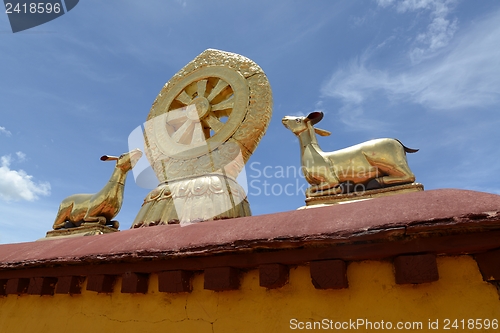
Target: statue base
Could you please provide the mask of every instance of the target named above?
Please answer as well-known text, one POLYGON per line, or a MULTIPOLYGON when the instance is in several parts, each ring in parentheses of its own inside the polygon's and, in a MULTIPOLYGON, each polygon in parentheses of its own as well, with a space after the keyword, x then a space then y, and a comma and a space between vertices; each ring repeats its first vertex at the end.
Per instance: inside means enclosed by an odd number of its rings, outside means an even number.
POLYGON ((319 196, 306 198, 306 205, 297 209, 317 208, 323 206, 328 206, 336 204, 343 204, 380 197, 405 193, 423 191, 424 189, 423 185, 419 183, 414 183, 408 184, 387 187, 378 189, 368 190, 361 192, 354 192, 343 194, 319 196))
POLYGON ((215 173, 165 182, 160 184, 147 195, 140 210, 130 228, 148 227, 159 225, 176 224, 185 225, 212 220, 218 220, 249 216, 251 215, 250 207, 244 190, 234 178, 221 174, 215 173))
POLYGON ((93 224, 95 225, 86 225, 78 227, 72 228, 52 230, 47 232, 45 238, 39 240, 56 239, 74 237, 87 236, 104 234, 109 233, 118 232, 118 229, 103 225, 93 224))

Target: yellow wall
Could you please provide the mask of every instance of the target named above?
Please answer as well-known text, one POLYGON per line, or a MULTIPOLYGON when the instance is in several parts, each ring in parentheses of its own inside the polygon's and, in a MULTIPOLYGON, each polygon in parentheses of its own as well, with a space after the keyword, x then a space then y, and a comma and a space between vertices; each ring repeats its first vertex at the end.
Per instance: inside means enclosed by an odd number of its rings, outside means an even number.
MULTIPOLYGON (((384 321, 384 328, 389 320, 395 329, 398 322, 422 322, 424 331, 428 331, 429 319, 433 322, 439 319, 439 331, 443 331, 445 319, 451 320, 448 331, 462 331, 460 320, 464 319, 466 329, 469 319, 500 319, 500 306, 499 295, 495 287, 483 281, 475 261, 469 256, 437 258, 440 279, 436 282, 419 285, 396 285, 391 262, 368 261, 349 263, 348 270, 349 289, 339 290, 316 290, 311 283, 308 266, 303 266, 290 269, 290 283, 276 290, 267 290, 259 286, 258 270, 254 270, 245 274, 239 291, 215 292, 203 289, 203 275, 194 276, 192 293, 176 294, 158 293, 156 274, 151 276, 148 294, 120 294, 121 281, 117 281, 113 294, 99 294, 85 290, 85 284, 81 295, 57 295, 53 296, 13 295, 0 298, 0 332, 135 332, 280 332, 301 331, 299 325, 315 321, 350 322, 364 319, 372 322, 373 330, 384 321), (453 329, 452 322, 458 318, 459 330, 453 329)), ((364 331, 365 326, 359 326, 357 331, 364 331)), ((491 328, 487 332, 499 331, 491 328)))

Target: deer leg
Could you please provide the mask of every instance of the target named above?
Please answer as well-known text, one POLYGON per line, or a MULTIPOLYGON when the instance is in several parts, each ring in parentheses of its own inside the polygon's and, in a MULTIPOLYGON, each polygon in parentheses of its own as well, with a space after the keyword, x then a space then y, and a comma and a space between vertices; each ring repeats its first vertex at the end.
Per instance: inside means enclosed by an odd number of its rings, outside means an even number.
POLYGON ((307 172, 305 170, 304 173, 306 179, 311 185, 306 191, 306 197, 314 197, 328 195, 333 195, 337 194, 342 193, 343 189, 340 184, 339 179, 332 169, 330 164, 321 164, 319 161, 316 166, 307 172), (314 184, 315 182, 319 182, 319 184, 314 184))
MULTIPOLYGON (((385 158, 375 158, 368 154, 364 154, 366 159, 371 165, 377 169, 375 177, 371 179, 367 185, 368 189, 373 188, 377 188, 377 182, 382 187, 395 185, 412 183, 415 181, 415 177, 408 165, 405 152, 400 143, 393 147, 394 141, 390 147, 392 152, 390 155, 385 154, 385 158)), ((381 156, 384 157, 383 153, 381 156)))
POLYGON ((59 229, 64 227, 67 220, 68 220, 73 207, 73 202, 69 203, 62 202, 59 208, 56 218, 54 222, 53 227, 54 230, 59 229))
POLYGON ((400 184, 404 184, 413 183, 415 180, 415 176, 409 168, 407 164, 396 165, 388 167, 386 166, 378 166, 380 170, 386 174, 385 176, 379 177, 375 179, 381 186, 388 186, 400 184))
POLYGON ((106 219, 105 217, 101 216, 92 217, 88 216, 85 216, 83 220, 84 222, 83 221, 82 225, 92 224, 96 224, 105 225, 107 220, 106 219))

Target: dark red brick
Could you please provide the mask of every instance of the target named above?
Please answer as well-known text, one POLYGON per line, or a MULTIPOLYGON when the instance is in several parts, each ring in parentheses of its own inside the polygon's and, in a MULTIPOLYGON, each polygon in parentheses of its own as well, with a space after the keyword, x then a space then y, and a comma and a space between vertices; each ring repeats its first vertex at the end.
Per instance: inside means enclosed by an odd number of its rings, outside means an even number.
POLYGON ((439 277, 435 254, 419 254, 417 255, 405 255, 399 256, 394 259, 395 275, 397 285, 398 284, 417 284, 437 281, 439 277))
POLYGON ((4 296, 7 295, 6 290, 7 281, 9 280, 5 279, 0 279, 0 296, 4 296))
POLYGON ((86 289, 90 291, 94 291, 100 293, 109 293, 113 292, 113 289, 116 277, 113 275, 90 275, 87 279, 87 285, 86 289))
POLYGON ((484 280, 485 281, 500 281, 500 249, 495 250, 477 254, 474 256, 484 280))
POLYGON ((340 289, 348 287, 348 283, 346 271, 347 271, 347 266, 345 262, 341 260, 325 260, 321 261, 314 261, 310 262, 310 273, 313 285, 317 289, 340 289))
POLYGON ((149 274, 136 273, 132 272, 127 272, 122 275, 122 280, 121 293, 147 293, 148 289, 149 274))
POLYGON ((85 278, 81 276, 66 276, 62 277, 59 277, 58 280, 56 287, 55 293, 60 294, 80 294, 81 292, 81 287, 83 282, 85 278))
POLYGON ((58 279, 54 277, 34 277, 30 279, 28 288, 27 293, 31 295, 53 295, 56 283, 58 279))
POLYGON ((281 264, 265 264, 259 266, 259 280, 260 286, 270 289, 279 288, 283 286, 288 282, 289 276, 289 270, 288 266, 281 264))
POLYGON ((191 281, 193 273, 191 271, 181 270, 177 270, 175 271, 167 271, 158 273, 158 287, 160 292, 176 293, 183 292, 192 292, 192 285, 191 281))
POLYGON ((30 278, 13 278, 15 279, 10 279, 7 281, 6 288, 6 294, 17 294, 19 295, 27 292, 28 287, 30 282, 30 278))
POLYGON ((230 267, 217 267, 215 268, 209 268, 205 269, 204 274, 204 289, 218 291, 237 290, 240 285, 240 272, 236 268, 230 267))

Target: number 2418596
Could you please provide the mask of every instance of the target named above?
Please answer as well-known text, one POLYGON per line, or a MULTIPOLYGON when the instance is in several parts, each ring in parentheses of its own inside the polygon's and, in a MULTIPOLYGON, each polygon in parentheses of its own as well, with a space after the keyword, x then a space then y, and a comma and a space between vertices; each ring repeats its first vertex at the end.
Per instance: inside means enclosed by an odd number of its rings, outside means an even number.
POLYGON ((29 3, 17 3, 15 6, 11 3, 5 3, 6 11, 7 14, 22 14, 20 13, 29 14, 41 14, 45 13, 49 14, 52 13, 56 13, 56 14, 61 12, 61 4, 57 3, 51 4, 53 3, 35 2, 29 3))
POLYGON ((491 319, 453 319, 444 319, 444 325, 443 329, 448 330, 454 329, 458 329, 462 330, 467 329, 498 329, 499 325, 497 319, 489 320, 491 319))

